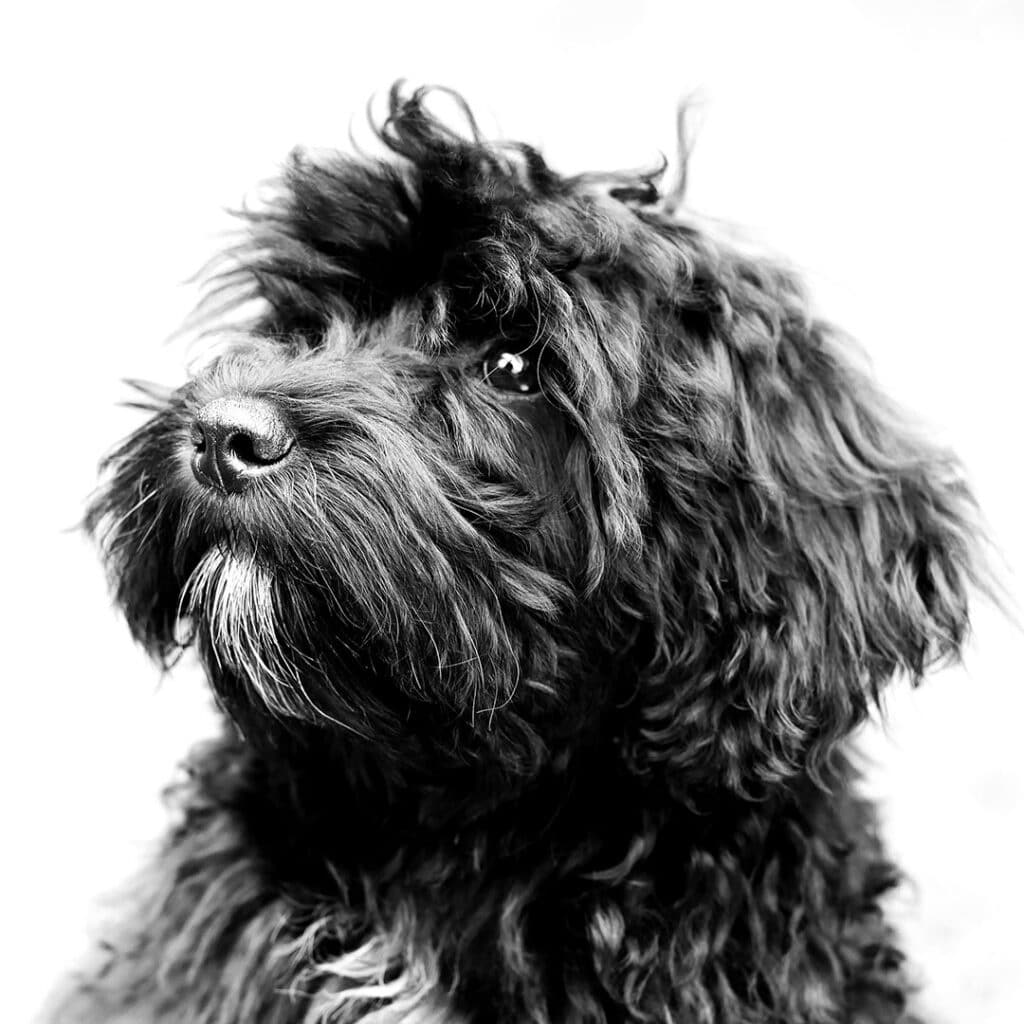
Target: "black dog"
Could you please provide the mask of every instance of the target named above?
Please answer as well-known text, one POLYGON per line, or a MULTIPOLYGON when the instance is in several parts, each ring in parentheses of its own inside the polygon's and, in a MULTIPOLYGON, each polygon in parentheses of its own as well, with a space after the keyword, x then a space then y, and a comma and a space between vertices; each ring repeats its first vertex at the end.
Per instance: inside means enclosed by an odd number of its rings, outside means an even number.
POLYGON ((228 329, 209 367, 173 395, 149 394, 154 417, 115 452, 88 516, 134 636, 164 663, 193 642, 229 724, 223 737, 195 752, 173 797, 181 815, 103 959, 59 1018, 193 1024, 317 1022, 905 1022, 911 984, 879 903, 899 878, 880 847, 872 807, 858 797, 844 742, 898 672, 917 680, 935 659, 957 654, 967 630, 967 592, 977 582, 972 503, 955 461, 912 432, 851 361, 846 340, 811 314, 799 284, 779 265, 743 254, 676 211, 682 188, 659 194, 658 174, 556 175, 530 146, 486 143, 472 122, 465 138, 425 111, 425 94, 394 89, 379 133, 387 158, 293 157, 275 198, 247 216, 247 237, 213 276, 205 313, 228 329))

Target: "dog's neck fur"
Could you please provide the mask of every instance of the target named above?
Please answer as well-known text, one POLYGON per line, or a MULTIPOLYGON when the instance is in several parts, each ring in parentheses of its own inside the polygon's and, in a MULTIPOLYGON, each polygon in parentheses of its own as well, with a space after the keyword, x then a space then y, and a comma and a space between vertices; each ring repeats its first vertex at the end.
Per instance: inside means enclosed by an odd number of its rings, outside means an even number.
POLYGON ((379 751, 356 739, 313 732, 280 738, 273 749, 243 741, 237 745, 237 756, 248 779, 246 791, 260 794, 260 816, 253 819, 253 826, 266 834, 256 838, 286 859, 313 850, 319 860, 361 871, 378 871, 397 854, 416 856, 437 847, 465 848, 467 856, 483 856, 483 849, 471 854, 471 835, 488 845, 487 858, 526 854, 537 846, 547 850, 558 836, 575 849, 587 835, 629 817, 628 836, 639 822, 638 811, 642 801, 643 784, 630 775, 619 752, 610 750, 619 739, 593 737, 585 744, 565 745, 551 752, 546 762, 528 775, 510 774, 503 766, 474 763, 451 765, 443 775, 422 770, 415 755, 406 764, 394 758, 382 759, 379 751))
POLYGON ((855 958, 868 937, 881 953, 873 963, 836 965, 834 979, 857 977, 876 1021, 900 1020, 896 994, 906 988, 891 934, 876 910, 878 896, 895 883, 895 874, 879 851, 868 808, 851 794, 846 764, 837 765, 832 796, 805 779, 746 810, 738 796, 705 801, 700 809, 669 805, 656 783, 601 770, 610 760, 584 751, 500 800, 481 798, 466 779, 391 794, 353 783, 362 773, 328 747, 301 764, 229 736, 198 751, 176 800, 184 817, 165 852, 172 865, 141 897, 143 912, 103 991, 147 1008, 152 1020, 225 1024, 229 1021, 375 1022, 480 1020, 459 1007, 491 1007, 487 1021, 593 1020, 595 991, 606 992, 600 1009, 613 1021, 626 1005, 639 1012, 659 1006, 698 1008, 711 997, 743 1007, 750 978, 722 974, 721 957, 731 949, 742 965, 753 948, 765 974, 759 998, 783 998, 809 1021, 827 1020, 844 997, 814 959, 817 942, 855 958), (775 912, 807 904, 841 909, 816 921, 807 935, 774 931, 775 912), (649 973, 665 945, 678 944, 679 964, 667 975, 649 973), (672 907, 701 907, 685 918, 672 907), (821 891, 806 891, 809 877, 821 891))

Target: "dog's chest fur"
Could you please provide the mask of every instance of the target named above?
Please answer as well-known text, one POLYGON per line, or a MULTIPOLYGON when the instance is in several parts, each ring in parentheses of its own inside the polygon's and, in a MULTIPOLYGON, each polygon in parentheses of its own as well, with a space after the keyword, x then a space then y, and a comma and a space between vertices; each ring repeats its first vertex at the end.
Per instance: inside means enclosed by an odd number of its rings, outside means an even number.
MULTIPOLYGON (((602 843, 602 823, 594 818, 592 844, 568 841, 579 824, 573 813, 551 820, 549 843, 521 847, 471 825, 441 853, 431 852, 437 835, 362 868, 320 858, 331 845, 322 823, 290 826, 267 801, 266 774, 243 749, 227 743, 209 747, 193 761, 191 779, 178 796, 185 817, 166 850, 162 870, 142 880, 132 932, 121 936, 108 973, 95 982, 100 1013, 83 1019, 150 1024, 226 1024, 242 1020, 271 1024, 413 1024, 532 1021, 577 1024, 593 1020, 720 1020, 723 1007, 741 1013, 772 1000, 794 1021, 833 1021, 852 976, 861 989, 855 995, 878 1021, 902 1019, 891 995, 906 984, 876 901, 895 879, 865 829, 865 807, 847 799, 826 807, 781 808, 774 831, 744 837, 742 829, 718 835, 714 821, 651 821, 635 830, 629 844, 602 843), (722 966, 722 961, 759 964, 755 978, 722 966), (753 847, 761 849, 759 865, 748 862, 753 847), (823 969, 825 948, 836 961, 823 969), (812 921, 803 907, 819 910, 812 921)), ((602 786, 610 832, 620 832, 621 795, 602 786)), ((368 857, 350 826, 362 826, 358 812, 338 827, 368 857)), ((594 812, 597 795, 583 792, 579 800, 586 815, 594 812)), ((551 813, 523 799, 520 814, 551 813)))

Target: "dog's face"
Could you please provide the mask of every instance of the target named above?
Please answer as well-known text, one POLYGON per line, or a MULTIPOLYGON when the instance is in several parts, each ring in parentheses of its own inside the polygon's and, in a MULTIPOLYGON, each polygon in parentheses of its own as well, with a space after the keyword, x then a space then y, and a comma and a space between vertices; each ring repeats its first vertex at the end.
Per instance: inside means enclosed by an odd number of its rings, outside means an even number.
POLYGON ((973 577, 968 497, 953 462, 914 436, 842 354, 829 329, 809 316, 798 286, 778 267, 739 255, 673 215, 646 177, 558 177, 530 150, 457 137, 423 111, 423 96, 394 94, 381 136, 393 153, 389 161, 293 158, 276 199, 249 218, 249 236, 212 283, 208 312, 258 300, 262 312, 245 332, 224 338, 209 366, 173 395, 150 397, 155 416, 113 454, 87 524, 100 537, 118 599, 137 638, 163 660, 194 639, 220 699, 248 733, 315 730, 432 771, 467 761, 527 774, 576 743, 609 741, 635 771, 662 772, 675 788, 722 785, 747 793, 814 766, 862 717, 881 685, 899 669, 918 677, 932 658, 957 651, 966 630, 966 590, 973 577))

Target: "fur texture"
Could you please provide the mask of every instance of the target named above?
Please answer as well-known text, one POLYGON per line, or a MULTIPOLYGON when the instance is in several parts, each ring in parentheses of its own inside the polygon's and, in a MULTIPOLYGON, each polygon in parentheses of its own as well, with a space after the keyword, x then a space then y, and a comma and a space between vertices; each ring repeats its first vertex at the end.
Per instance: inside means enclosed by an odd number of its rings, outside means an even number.
POLYGON ((104 481, 87 515, 133 635, 165 664, 194 643, 226 719, 224 737, 195 751, 172 795, 177 821, 103 956, 58 1019, 188 1022, 687 1022, 906 1022, 911 984, 879 901, 898 879, 880 847, 872 808, 857 796, 845 742, 895 674, 917 680, 936 659, 957 655, 967 629, 967 592, 977 581, 972 503, 955 460, 914 432, 876 389, 841 334, 812 314, 798 281, 780 265, 742 252, 678 210, 682 188, 659 193, 657 174, 557 175, 530 146, 485 142, 467 110, 462 134, 427 112, 426 93, 395 88, 379 132, 386 156, 293 155, 272 198, 246 215, 246 238, 214 267, 202 317, 221 337, 215 358, 177 392, 145 391, 153 417, 106 460, 104 481), (190 469, 192 422, 209 401, 241 394, 273 403, 297 440, 287 463, 238 495, 205 486, 190 469))

